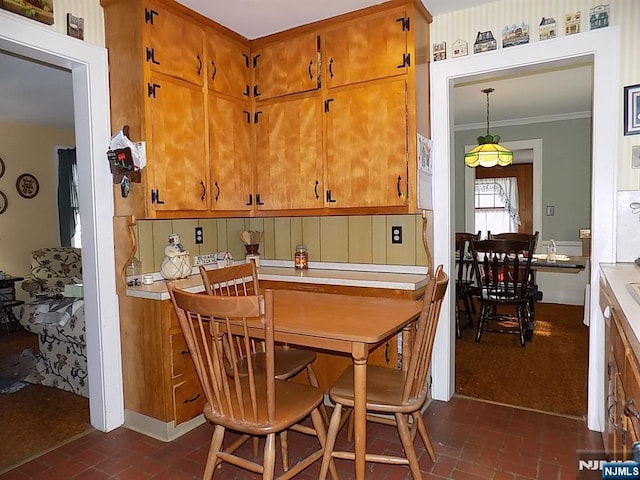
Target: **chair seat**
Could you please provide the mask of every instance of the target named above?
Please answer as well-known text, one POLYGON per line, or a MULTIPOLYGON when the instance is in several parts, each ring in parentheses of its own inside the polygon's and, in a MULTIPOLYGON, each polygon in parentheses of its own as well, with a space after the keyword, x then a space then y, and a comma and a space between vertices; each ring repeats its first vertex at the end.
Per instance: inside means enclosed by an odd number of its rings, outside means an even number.
MULTIPOLYGON (((366 407, 368 411, 396 413, 405 411, 412 412, 417 409, 416 405, 425 401, 427 390, 425 385, 424 393, 406 404, 402 402, 403 391, 406 379, 406 372, 401 370, 381 366, 367 365, 367 390, 366 407)), ((344 406, 353 408, 354 402, 353 377, 354 373, 353 367, 348 367, 331 388, 329 394, 332 401, 343 404, 344 406)))
MULTIPOLYGON (((303 349, 291 348, 279 348, 275 350, 275 377, 279 380, 286 380, 292 378, 299 373, 305 370, 309 364, 315 361, 316 357, 316 353, 312 351, 303 349)), ((266 356, 264 352, 257 352, 252 355, 254 368, 258 371, 265 371, 266 367, 266 356)), ((243 358, 238 363, 238 369, 240 373, 246 374, 248 371, 247 359, 243 358)))
MULTIPOLYGON (((276 380, 275 384, 277 401, 275 405, 275 417, 270 424, 268 420, 266 394, 266 389, 257 389, 257 403, 258 409, 256 421, 238 422, 238 418, 233 418, 213 411, 209 403, 205 405, 203 412, 206 419, 213 423, 218 424, 235 431, 251 435, 265 435, 282 431, 299 422, 310 414, 323 400, 324 395, 321 389, 307 385, 286 381, 276 380)), ((243 398, 245 411, 250 412, 252 407, 249 391, 247 377, 243 377, 243 398)), ((234 408, 239 408, 235 396, 235 390, 231 390, 231 395, 234 400, 234 408)), ((252 414, 247 414, 248 418, 252 414)))

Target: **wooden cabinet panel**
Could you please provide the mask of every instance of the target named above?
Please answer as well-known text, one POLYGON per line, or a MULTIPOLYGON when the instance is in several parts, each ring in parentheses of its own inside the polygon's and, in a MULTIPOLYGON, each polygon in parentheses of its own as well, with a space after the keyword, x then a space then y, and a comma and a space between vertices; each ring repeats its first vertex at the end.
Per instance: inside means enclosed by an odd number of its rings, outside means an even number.
POLYGON ((204 31, 200 25, 184 16, 179 15, 156 2, 151 1, 146 4, 144 12, 144 21, 148 28, 149 34, 149 45, 145 45, 145 57, 152 71, 161 73, 185 80, 193 84, 202 85, 205 72, 203 51, 204 31))
POLYGON ((326 101, 327 128, 326 181, 328 207, 358 207, 403 206, 407 204, 408 190, 407 87, 405 80, 396 80, 391 82, 377 83, 332 93, 326 101))
POLYGON ((212 29, 207 29, 206 36, 207 85, 210 90, 240 99, 249 100, 251 79, 250 58, 250 50, 248 46, 217 32, 212 29))
POLYGON ((206 132, 204 108, 204 96, 201 88, 167 77, 152 77, 149 85, 153 92, 149 99, 151 115, 151 147, 149 152, 151 159, 149 166, 153 173, 154 182, 152 188, 157 190, 160 201, 153 204, 156 210, 204 210, 208 209, 206 196, 208 182, 206 152, 206 132))
POLYGON ((208 111, 209 143, 211 171, 211 182, 210 189, 211 209, 216 211, 225 210, 248 210, 252 208, 249 198, 252 192, 251 141, 251 127, 249 120, 250 112, 246 101, 232 99, 209 93, 209 107, 208 111))
POLYGON ((183 422, 191 419, 202 413, 206 401, 199 382, 198 378, 194 372, 180 378, 180 381, 175 384, 173 399, 175 424, 177 425, 183 422))
POLYGON ((322 124, 321 101, 319 94, 305 97, 261 104, 256 112, 256 153, 257 209, 264 210, 321 208, 323 204, 322 169, 322 124))
POLYGON ((318 74, 319 50, 317 33, 307 33, 256 48, 252 53, 252 59, 255 75, 255 81, 254 96, 258 101, 290 94, 315 90, 319 88, 318 74))
POLYGON ((172 374, 174 378, 195 371, 195 369, 191 355, 182 332, 172 334, 170 339, 172 359, 172 374))
POLYGON ((396 10, 380 15, 374 15, 347 22, 334 29, 323 32, 324 46, 323 60, 325 67, 324 78, 329 88, 405 74, 408 72, 411 61, 407 47, 407 36, 410 26, 410 20, 404 10, 396 10))

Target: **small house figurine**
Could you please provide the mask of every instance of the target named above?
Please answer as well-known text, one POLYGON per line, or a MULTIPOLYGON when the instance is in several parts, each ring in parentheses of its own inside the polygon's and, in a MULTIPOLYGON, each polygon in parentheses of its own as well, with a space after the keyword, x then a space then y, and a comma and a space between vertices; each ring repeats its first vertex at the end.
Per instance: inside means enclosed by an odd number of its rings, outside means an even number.
POLYGON ((434 61, 445 60, 446 58, 446 42, 442 42, 438 43, 434 43, 433 46, 433 59, 434 61))
POLYGON ((456 57, 467 56, 468 54, 468 43, 462 39, 458 39, 453 43, 452 48, 452 57, 456 57))
POLYGON ((497 48, 497 43, 491 31, 482 32, 478 32, 476 38, 474 45, 474 52, 475 54, 498 49, 497 48))
POLYGON ((529 26, 523 22, 519 25, 505 26, 502 31, 502 44, 503 48, 529 43, 529 26))
POLYGON ((554 18, 550 18, 542 17, 539 26, 539 40, 545 40, 556 37, 556 22, 554 18))
POLYGON ((571 14, 565 14, 565 35, 569 35, 579 33, 580 31, 581 15, 581 11, 576 12, 571 14))
POLYGON ((609 5, 597 5, 589 10, 589 16, 590 30, 592 30, 607 27, 609 24, 609 5))

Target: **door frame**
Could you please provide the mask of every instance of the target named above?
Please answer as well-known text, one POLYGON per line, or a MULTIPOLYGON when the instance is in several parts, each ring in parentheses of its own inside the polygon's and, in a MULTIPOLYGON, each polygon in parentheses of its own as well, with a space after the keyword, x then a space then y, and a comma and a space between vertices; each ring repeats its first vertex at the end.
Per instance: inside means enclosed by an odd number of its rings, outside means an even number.
POLYGON ((30 20, 0 10, 0 49, 30 59, 66 69, 72 72, 75 134, 78 162, 80 213, 82 225, 82 263, 85 307, 90 419, 92 427, 102 431, 109 431, 124 424, 124 409, 118 302, 116 293, 113 225, 114 212, 112 179, 106 157, 110 136, 110 121, 107 50, 102 47, 83 42, 48 29, 30 20))
MULTIPOLYGON (((581 57, 593 61, 594 69, 592 152, 592 186, 591 190, 592 264, 590 283, 590 299, 598 298, 599 262, 615 262, 615 219, 617 184, 617 163, 620 134, 620 29, 616 25, 610 27, 505 49, 431 63, 431 122, 433 145, 434 190, 433 195, 434 263, 446 265, 450 271, 454 271, 454 249, 453 226, 455 194, 453 185, 455 162, 451 161, 453 138, 453 117, 450 104, 455 84, 469 78, 484 75, 520 71, 534 71, 543 66, 547 67, 575 61, 581 57)), ((604 398, 605 360, 604 355, 604 321, 598 314, 597 301, 589 305, 590 328, 587 425, 591 430, 602 431, 605 423, 604 398)), ((432 394, 434 399, 449 400, 455 391, 455 349, 453 289, 448 289, 442 311, 450 313, 441 317, 434 348, 432 372, 433 380, 432 394)))

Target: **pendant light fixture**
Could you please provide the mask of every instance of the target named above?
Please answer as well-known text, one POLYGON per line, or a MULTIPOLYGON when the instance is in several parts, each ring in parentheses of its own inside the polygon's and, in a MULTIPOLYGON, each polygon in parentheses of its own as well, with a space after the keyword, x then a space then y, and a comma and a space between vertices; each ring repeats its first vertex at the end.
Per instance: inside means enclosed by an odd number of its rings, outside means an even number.
POLYGON ((478 137, 478 145, 469 152, 465 154, 465 164, 470 167, 474 168, 478 166, 487 167, 492 167, 497 165, 504 166, 511 164, 513 160, 513 153, 499 144, 500 136, 496 135, 490 135, 489 130, 489 94, 493 92, 494 88, 486 88, 481 91, 487 95, 487 129, 486 136, 482 136, 478 137))

